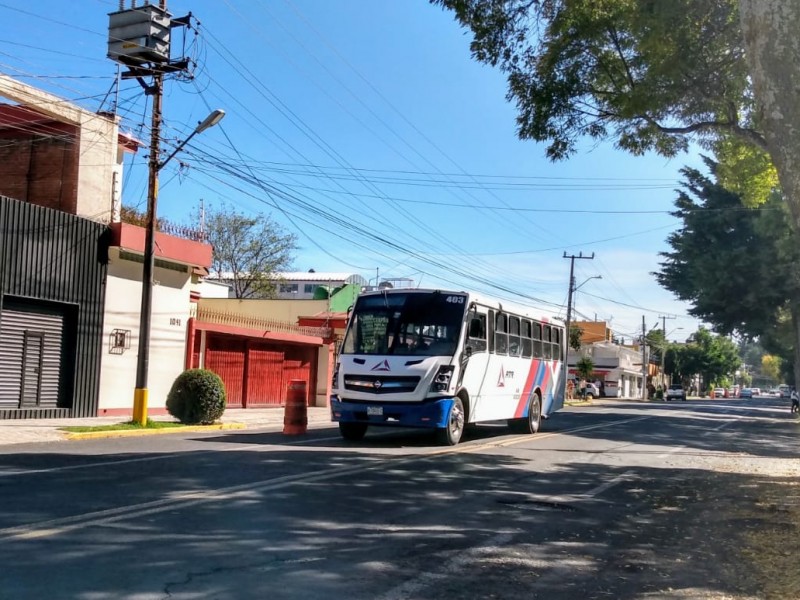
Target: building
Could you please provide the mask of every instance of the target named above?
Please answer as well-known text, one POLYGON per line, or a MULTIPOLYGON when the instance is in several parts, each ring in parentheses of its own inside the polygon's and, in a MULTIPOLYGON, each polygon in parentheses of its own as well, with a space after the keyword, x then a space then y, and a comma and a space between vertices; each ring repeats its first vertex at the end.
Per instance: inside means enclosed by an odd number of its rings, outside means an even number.
MULTIPOLYGON (((9 367, 0 371, 0 418, 67 416, 83 417, 101 414, 131 414, 135 384, 145 229, 119 222, 123 156, 138 149, 139 143, 119 133, 115 117, 92 113, 55 96, 0 75, 0 95, 16 104, 0 104, 0 194, 15 198, 0 198, 0 256, 3 272, 0 282, 0 355, 9 367)), ((152 407, 162 406, 173 380, 183 370, 188 323, 197 283, 210 266, 211 249, 208 244, 161 232, 157 236, 154 280, 151 355, 148 384, 152 407)))
POLYGON ((571 376, 577 376, 576 363, 583 357, 589 357, 595 365, 591 380, 600 380, 603 393, 605 397, 638 398, 642 396, 643 377, 646 372, 645 386, 655 375, 656 365, 651 365, 649 356, 647 366, 643 374, 642 363, 643 356, 640 346, 626 346, 614 342, 612 332, 605 322, 594 322, 582 321, 574 324, 583 331, 581 338, 581 348, 577 351, 570 349, 568 355, 568 368, 571 376))

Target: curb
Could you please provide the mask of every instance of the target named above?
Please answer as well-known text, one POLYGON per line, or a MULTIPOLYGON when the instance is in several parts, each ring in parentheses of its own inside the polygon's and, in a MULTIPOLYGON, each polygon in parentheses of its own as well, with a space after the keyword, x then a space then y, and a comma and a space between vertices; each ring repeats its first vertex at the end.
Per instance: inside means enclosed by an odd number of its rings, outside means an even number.
POLYGON ((66 432, 66 440, 77 440, 94 439, 118 437, 129 437, 170 434, 189 432, 196 432, 222 430, 237 430, 246 429, 246 425, 241 423, 221 423, 223 424, 201 425, 160 429, 137 429, 100 431, 78 432, 66 432))

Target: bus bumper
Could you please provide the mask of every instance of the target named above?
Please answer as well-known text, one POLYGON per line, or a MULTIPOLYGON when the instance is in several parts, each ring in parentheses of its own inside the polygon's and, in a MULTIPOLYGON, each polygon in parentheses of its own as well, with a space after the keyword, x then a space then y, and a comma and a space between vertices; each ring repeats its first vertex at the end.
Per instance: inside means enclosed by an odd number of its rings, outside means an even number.
POLYGON ((446 426, 449 412, 453 402, 453 398, 446 398, 416 403, 382 403, 372 402, 368 403, 343 401, 336 396, 331 396, 330 403, 333 422, 345 423, 364 423, 377 426, 389 426, 417 428, 441 428, 446 426))

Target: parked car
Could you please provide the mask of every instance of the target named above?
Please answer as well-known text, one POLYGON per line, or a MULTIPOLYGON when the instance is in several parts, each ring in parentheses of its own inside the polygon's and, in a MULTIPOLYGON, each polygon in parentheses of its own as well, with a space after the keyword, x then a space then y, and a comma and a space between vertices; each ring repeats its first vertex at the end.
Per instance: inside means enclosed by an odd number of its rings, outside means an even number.
POLYGON ((752 398, 754 394, 753 393, 753 389, 751 388, 742 388, 739 393, 739 398, 752 398))
POLYGON ((759 396, 761 395, 761 391, 760 388, 756 387, 752 387, 753 396, 759 396))
POLYGON ((720 387, 714 389, 713 393, 713 397, 716 398, 723 398, 725 395, 725 389, 720 387))
POLYGON ((675 399, 676 400, 681 399, 679 400, 686 401, 686 393, 682 385, 678 383, 674 383, 669 386, 666 392, 665 396, 665 400, 667 401, 675 399))
POLYGON ((587 383, 585 390, 585 399, 590 400, 597 398, 601 397, 599 388, 593 383, 587 383))

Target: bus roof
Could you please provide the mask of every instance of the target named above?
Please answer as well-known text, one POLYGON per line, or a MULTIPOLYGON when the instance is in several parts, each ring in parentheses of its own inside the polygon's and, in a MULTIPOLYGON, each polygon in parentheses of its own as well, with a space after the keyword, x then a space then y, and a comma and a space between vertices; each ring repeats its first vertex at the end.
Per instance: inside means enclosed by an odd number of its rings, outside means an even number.
POLYGON ((429 293, 438 292, 444 294, 467 294, 469 301, 503 312, 509 312, 529 318, 548 322, 554 321, 563 326, 563 318, 556 311, 497 298, 485 294, 463 290, 424 288, 388 288, 388 289, 364 291, 359 295, 366 296, 389 294, 429 293))

